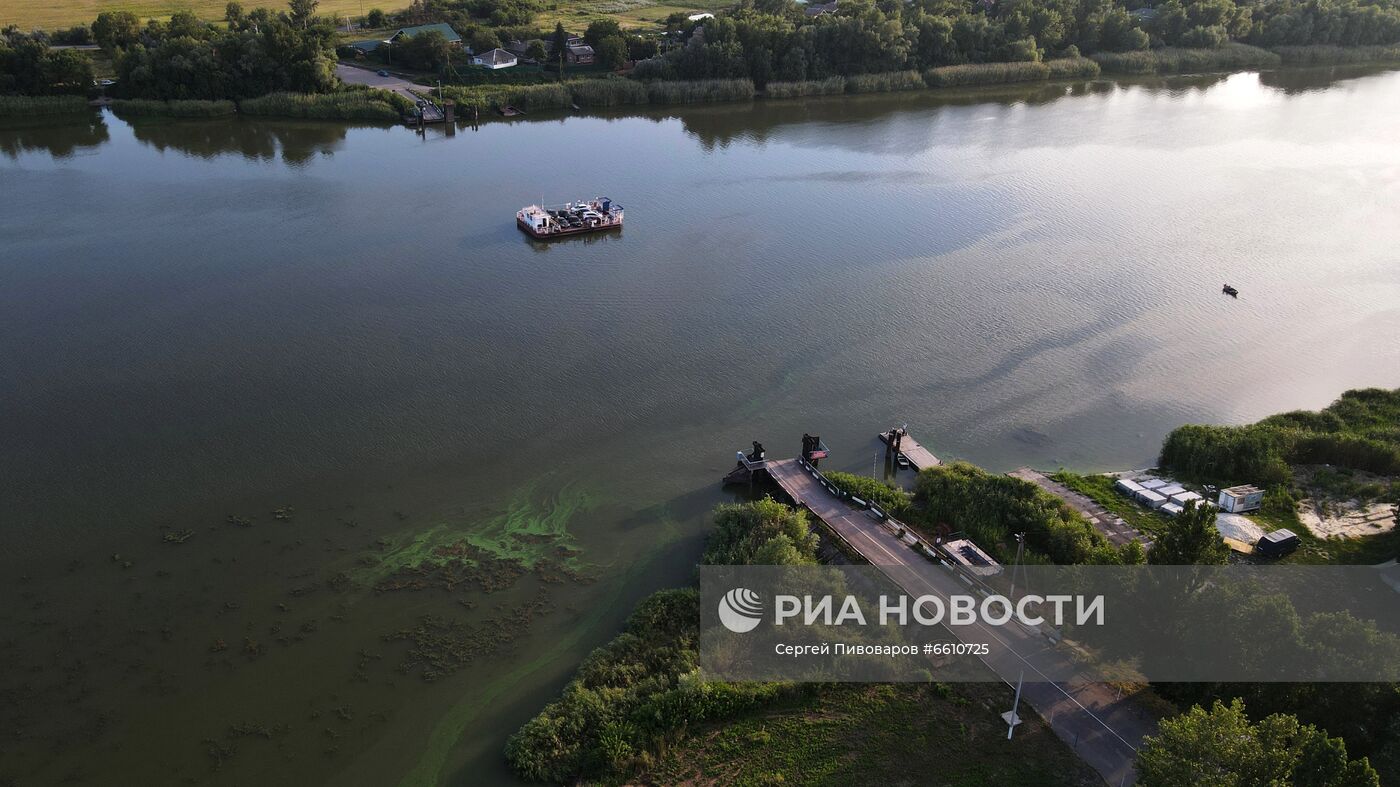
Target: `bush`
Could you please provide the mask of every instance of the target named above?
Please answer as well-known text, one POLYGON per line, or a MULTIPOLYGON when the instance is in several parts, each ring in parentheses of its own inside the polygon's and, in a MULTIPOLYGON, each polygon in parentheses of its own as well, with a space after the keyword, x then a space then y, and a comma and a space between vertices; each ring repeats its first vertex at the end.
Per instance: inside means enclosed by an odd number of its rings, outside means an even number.
POLYGON ((926 86, 924 80, 916 70, 905 71, 865 74, 848 77, 846 81, 846 88, 848 93, 862 93, 883 92, 922 89, 926 86))
POLYGON ((237 113, 236 105, 231 101, 179 100, 164 101, 140 99, 119 99, 112 102, 111 106, 114 113, 120 116, 157 116, 187 118, 207 118, 228 116, 237 113))
POLYGON ((806 96, 837 95, 846 92, 846 79, 838 76, 823 80, 791 82, 768 82, 765 92, 768 98, 790 98, 806 96))
POLYGON ((71 95, 62 96, 0 96, 0 117, 27 117, 76 113, 90 111, 90 107, 83 97, 71 95))
POLYGON ((647 84, 649 102, 655 104, 676 104, 752 100, 755 91, 753 83, 750 79, 713 79, 689 81, 660 81, 647 84))
POLYGON ((392 122, 400 120, 414 105, 401 95, 381 90, 350 90, 333 93, 319 94, 275 93, 257 98, 242 100, 238 109, 246 115, 313 119, 381 121, 392 122))
POLYGON ((825 473, 826 477, 841 490, 858 498, 874 503, 891 515, 900 517, 911 508, 911 497, 903 490, 871 477, 861 476, 835 471, 825 473))
POLYGON ((1058 564, 1098 563, 1111 564, 1119 562, 1118 552, 1084 518, 1059 499, 1031 483, 1008 476, 994 475, 967 463, 956 462, 920 471, 915 489, 915 500, 921 506, 925 525, 946 525, 962 532, 995 556, 1006 559, 1011 534, 1025 532, 1028 545, 1058 564))
POLYGON ((1277 67, 1282 61, 1279 55, 1260 48, 1238 43, 1231 43, 1221 47, 1197 49, 1171 48, 1126 52, 1102 52, 1091 56, 1100 65, 1104 73, 1119 74, 1164 74, 1191 73, 1277 67))

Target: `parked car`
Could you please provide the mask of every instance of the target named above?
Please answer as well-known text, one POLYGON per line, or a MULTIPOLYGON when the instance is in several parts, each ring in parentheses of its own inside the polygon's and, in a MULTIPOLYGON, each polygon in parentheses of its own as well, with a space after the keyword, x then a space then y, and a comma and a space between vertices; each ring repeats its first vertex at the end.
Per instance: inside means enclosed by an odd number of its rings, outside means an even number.
POLYGON ((386 70, 381 69, 377 73, 378 76, 383 77, 389 77, 390 73, 386 70))

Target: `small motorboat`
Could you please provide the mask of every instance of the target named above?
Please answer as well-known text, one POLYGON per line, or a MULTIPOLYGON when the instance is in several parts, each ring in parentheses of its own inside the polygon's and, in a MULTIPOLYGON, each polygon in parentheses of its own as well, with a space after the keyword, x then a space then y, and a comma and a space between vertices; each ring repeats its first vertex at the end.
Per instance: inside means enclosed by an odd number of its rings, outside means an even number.
POLYGON ((1222 293, 1230 296, 1233 298, 1238 296, 1238 290, 1228 284, 1224 284, 1222 288, 1222 293))

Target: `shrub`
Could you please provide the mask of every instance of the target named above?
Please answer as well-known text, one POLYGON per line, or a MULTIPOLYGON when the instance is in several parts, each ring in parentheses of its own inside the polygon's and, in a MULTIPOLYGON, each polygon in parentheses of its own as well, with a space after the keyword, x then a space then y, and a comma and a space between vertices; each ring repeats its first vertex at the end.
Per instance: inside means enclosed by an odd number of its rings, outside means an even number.
POLYGON ((843 491, 877 505, 891 515, 898 517, 903 515, 911 506, 910 496, 904 490, 870 477, 833 471, 825 473, 826 478, 843 491))
POLYGON ((158 116, 184 118, 207 118, 228 116, 236 113, 236 106, 233 101, 175 100, 166 101, 139 99, 119 99, 112 102, 111 106, 114 113, 120 116, 158 116))

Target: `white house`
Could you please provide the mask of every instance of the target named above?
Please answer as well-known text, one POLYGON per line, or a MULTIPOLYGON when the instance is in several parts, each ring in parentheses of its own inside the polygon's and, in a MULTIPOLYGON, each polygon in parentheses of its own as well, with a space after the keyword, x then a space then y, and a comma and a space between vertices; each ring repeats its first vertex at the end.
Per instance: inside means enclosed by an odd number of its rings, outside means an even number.
POLYGON ((474 55, 471 60, 471 64, 494 70, 512 67, 517 65, 517 56, 503 49, 496 48, 486 52, 474 55))

